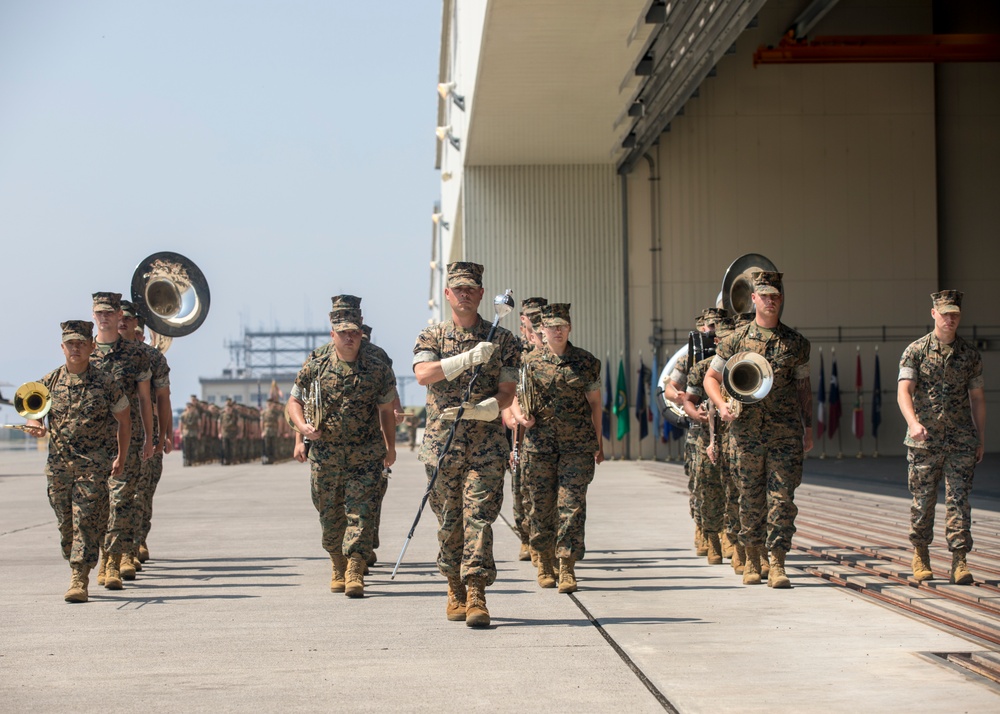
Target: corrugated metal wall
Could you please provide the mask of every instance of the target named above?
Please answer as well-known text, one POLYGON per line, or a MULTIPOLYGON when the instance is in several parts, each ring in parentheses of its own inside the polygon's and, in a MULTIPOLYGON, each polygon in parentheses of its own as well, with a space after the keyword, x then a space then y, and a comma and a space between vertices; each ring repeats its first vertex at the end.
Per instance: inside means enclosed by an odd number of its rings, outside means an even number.
MULTIPOLYGON (((493 319, 488 298, 512 287, 518 304, 528 296, 544 296, 552 302, 572 302, 573 331, 570 341, 604 359, 610 353, 615 364, 624 344, 624 311, 620 183, 612 165, 569 165, 561 166, 501 166, 465 168, 463 212, 464 259, 485 264, 483 316, 493 319)), ((517 320, 511 316, 502 325, 516 331, 517 320)))

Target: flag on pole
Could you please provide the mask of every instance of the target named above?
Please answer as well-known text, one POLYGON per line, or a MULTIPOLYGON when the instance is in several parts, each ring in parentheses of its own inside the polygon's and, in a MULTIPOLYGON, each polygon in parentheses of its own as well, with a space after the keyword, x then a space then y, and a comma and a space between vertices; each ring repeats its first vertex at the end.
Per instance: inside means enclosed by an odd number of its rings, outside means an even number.
POLYGON ((825 373, 822 349, 820 347, 820 356, 819 379, 817 391, 817 435, 821 436, 825 433, 826 427, 826 396, 825 373))
POLYGON ((611 365, 609 356, 606 356, 605 366, 605 372, 604 399, 602 415, 602 433, 604 439, 611 439, 611 420, 613 400, 613 396, 610 373, 611 365))
POLYGON ((646 388, 648 376, 648 371, 643 362, 640 355, 640 367, 638 371, 638 383, 635 413, 639 424, 639 437, 640 441, 648 435, 648 428, 649 416, 646 397, 646 388))
POLYGON ((874 370, 874 375, 871 412, 872 430, 872 436, 877 439, 881 418, 882 397, 881 388, 880 369, 878 352, 876 347, 874 370))
POLYGON ((617 439, 620 440, 630 431, 628 398, 627 391, 627 384, 623 360, 620 358, 617 382, 617 388, 614 406, 614 411, 617 423, 617 439))
POLYGON ((831 439, 836 434, 841 418, 841 406, 838 373, 836 357, 834 352, 832 358, 831 375, 829 393, 829 430, 828 434, 831 439))
POLYGON ((856 379, 855 383, 856 391, 855 403, 853 413, 853 430, 854 436, 860 440, 863 436, 864 430, 863 391, 862 368, 860 353, 860 348, 858 348, 856 360, 856 379))

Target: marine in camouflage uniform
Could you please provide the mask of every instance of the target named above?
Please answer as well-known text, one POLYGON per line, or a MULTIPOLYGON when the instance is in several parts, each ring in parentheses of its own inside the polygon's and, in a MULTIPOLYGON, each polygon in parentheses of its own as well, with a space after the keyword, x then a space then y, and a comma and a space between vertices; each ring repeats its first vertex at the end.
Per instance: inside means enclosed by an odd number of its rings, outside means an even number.
MULTIPOLYGON (((723 479, 722 460, 717 457, 714 461, 706 454, 712 435, 709 420, 716 417, 701 405, 707 398, 704 389, 704 379, 714 356, 712 354, 694 364, 687 376, 686 401, 685 410, 695 431, 695 453, 692 459, 692 469, 694 473, 694 486, 700 511, 700 523, 707 547, 706 555, 710 564, 722 564, 723 556, 720 535, 724 530, 724 520, 726 501, 726 485, 723 479)), ((715 337, 726 336, 732 332, 730 323, 721 309, 711 308, 703 315, 706 325, 715 337)))
POLYGON ((585 557, 586 494, 595 473, 595 465, 604 460, 601 434, 601 415, 600 360, 569 342, 571 327, 570 304, 556 303, 541 307, 541 318, 548 347, 531 352, 525 364, 535 392, 535 412, 526 423, 524 449, 530 456, 530 478, 531 506, 529 515, 531 547, 537 552, 539 585, 544 588, 556 586, 553 555, 559 559, 559 592, 570 593, 577 589, 575 562, 585 557))
POLYGON ((219 418, 219 435, 222 450, 221 461, 222 465, 230 465, 235 463, 237 445, 236 441, 239 435, 240 419, 234 402, 230 397, 227 402, 219 418))
MULTIPOLYGON (((363 339, 361 350, 387 366, 392 374, 393 361, 384 349, 371 342, 372 327, 362 323, 363 339)), ((379 485, 375 519, 376 524, 373 545, 376 550, 380 545, 379 529, 380 531, 382 505, 388 487, 389 479, 388 473, 384 473, 379 485)), ((351 295, 343 294, 331 297, 332 310, 336 311, 346 309, 361 309, 362 298, 351 295)), ((396 425, 402 424, 404 418, 403 409, 398 394, 393 404, 396 425)), ((310 355, 310 359, 323 356, 333 349, 333 343, 330 342, 314 350, 310 355)), ((378 558, 373 551, 368 564, 373 566, 378 558)), ((393 373, 394 387, 395 377, 393 373)))
POLYGON ((965 557, 972 547, 970 496, 975 465, 982 459, 984 449, 985 403, 981 356, 968 342, 956 334, 961 316, 962 292, 946 289, 932 295, 935 330, 909 345, 902 355, 899 369, 897 399, 908 428, 904 442, 908 448, 908 484, 912 497, 909 540, 914 546, 913 575, 919 581, 932 579, 928 547, 933 540, 933 527, 939 484, 944 477, 946 497, 946 541, 952 554, 951 583, 970 584, 974 581, 965 557))
POLYGON ((430 505, 438 519, 439 556, 436 563, 449 582, 446 618, 477 628, 490 623, 484 589, 496 579, 492 525, 498 516, 503 499, 503 478, 509 450, 499 412, 512 403, 520 364, 520 349, 517 339, 508 331, 498 326, 491 342, 485 342, 492 326, 477 313, 483 295, 482 266, 468 261, 449 264, 445 295, 451 306, 453 319, 425 328, 415 340, 413 366, 418 382, 427 387, 426 427, 419 457, 430 481, 439 462, 438 474, 430 493, 430 505), (463 397, 477 366, 481 364, 470 401, 463 405, 463 397), (455 435, 445 458, 440 458, 453 425, 455 435), (461 423, 453 424, 460 407, 464 406, 461 423))
POLYGON ((183 466, 188 467, 198 462, 199 458, 198 440, 200 433, 202 417, 196 395, 191 395, 191 401, 189 401, 180 417, 180 423, 182 442, 183 466))
MULTIPOLYGON (((64 598, 68 602, 86 602, 88 598, 89 572, 98 563, 101 540, 108 518, 108 479, 111 474, 120 475, 129 449, 129 403, 121 386, 111 374, 89 364, 89 355, 93 348, 93 323, 78 319, 61 323, 63 350, 67 362, 38 380, 48 388, 51 398, 51 407, 48 413, 48 456, 45 470, 49 501, 55 513, 63 558, 69 561, 72 571, 71 585, 64 598)), ((28 432, 37 438, 46 435, 40 420, 29 420, 27 426, 37 427, 28 432)))
MULTIPOLYGON (((528 516, 531 506, 531 499, 527 469, 527 457, 523 449, 524 432, 514 420, 510 410, 505 410, 505 424, 512 429, 510 434, 512 449, 515 445, 513 440, 517 439, 517 448, 518 458, 515 463, 512 457, 510 470, 511 476, 512 509, 515 529, 521 542, 519 560, 535 560, 531 553, 529 540, 530 530, 528 516)), ((521 301, 520 319, 522 336, 520 340, 522 365, 528 356, 536 347, 537 333, 541 326, 540 315, 541 308, 549 303, 546 298, 540 297, 531 297, 521 301), (533 323, 533 318, 537 324, 538 330, 533 323)))
POLYGON ((121 589, 121 579, 130 580, 136 576, 132 556, 138 549, 137 528, 140 518, 137 512, 136 494, 141 478, 142 462, 151 457, 154 452, 150 384, 152 374, 148 354, 134 341, 125 340, 118 333, 118 324, 122 316, 120 293, 99 292, 93 295, 93 311, 98 330, 96 347, 90 357, 91 364, 111 373, 123 388, 130 404, 131 442, 123 472, 120 476, 111 475, 108 481, 110 510, 104 546, 106 560, 101 563, 108 570, 105 575, 99 573, 98 582, 110 589, 121 589))
POLYGON ((260 416, 261 433, 263 441, 262 464, 273 464, 278 458, 277 443, 282 415, 282 408, 276 399, 269 398, 260 416))
POLYGON ((777 588, 791 587, 783 568, 785 556, 791 545, 797 508, 794 503, 794 491, 801 482, 803 455, 812 445, 812 405, 809 381, 809 342, 802 335, 781 323, 778 317, 783 298, 780 272, 757 271, 752 274, 754 289, 752 297, 757 313, 757 319, 721 341, 705 380, 705 388, 723 419, 731 422, 729 429, 736 444, 736 465, 740 488, 740 541, 747 551, 743 579, 744 584, 760 583, 762 553, 771 551, 768 585, 777 588), (773 386, 768 394, 758 402, 743 405, 739 417, 735 419, 721 395, 722 372, 728 359, 741 351, 751 351, 764 356, 774 372, 773 386))
POLYGON ((361 314, 357 309, 348 308, 330 312, 334 348, 321 357, 308 361, 298 375, 288 403, 289 416, 296 427, 310 442, 311 488, 313 502, 318 512, 322 529, 322 543, 332 560, 331 592, 343 592, 350 597, 363 597, 365 562, 372 556, 378 488, 384 470, 395 461, 395 430, 393 403, 397 396, 392 372, 386 365, 362 349, 361 314), (319 425, 306 425, 302 400, 316 381, 319 385, 322 409, 319 425))
MULTIPOLYGON (((173 445, 173 418, 170 400, 170 369, 164 353, 144 341, 145 322, 138 316, 132 303, 122 300, 123 317, 120 326, 120 334, 127 339, 133 339, 149 356, 151 372, 151 392, 154 454, 141 465, 141 476, 136 495, 137 503, 136 520, 133 524, 136 535, 130 555, 141 564, 148 560, 149 553, 146 541, 151 528, 153 498, 162 474, 164 453, 170 453, 173 445)), ((136 565, 136 570, 141 571, 141 565, 136 565)))

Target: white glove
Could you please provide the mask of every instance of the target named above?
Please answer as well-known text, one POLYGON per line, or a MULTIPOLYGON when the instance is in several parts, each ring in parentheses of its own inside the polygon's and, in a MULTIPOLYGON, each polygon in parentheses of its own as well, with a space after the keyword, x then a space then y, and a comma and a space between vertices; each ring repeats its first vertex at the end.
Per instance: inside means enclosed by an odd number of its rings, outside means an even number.
MULTIPOLYGON (((473 404, 469 402, 464 403, 464 410, 462 414, 462 419, 470 420, 489 421, 495 420, 499 415, 499 406, 496 397, 491 397, 477 404, 473 404)), ((459 407, 451 407, 443 410, 441 416, 441 421, 452 421, 457 417, 459 407)))
POLYGON ((468 351, 455 356, 442 359, 440 364, 447 380, 452 381, 469 368, 489 361, 496 348, 495 344, 483 341, 479 343, 468 351))

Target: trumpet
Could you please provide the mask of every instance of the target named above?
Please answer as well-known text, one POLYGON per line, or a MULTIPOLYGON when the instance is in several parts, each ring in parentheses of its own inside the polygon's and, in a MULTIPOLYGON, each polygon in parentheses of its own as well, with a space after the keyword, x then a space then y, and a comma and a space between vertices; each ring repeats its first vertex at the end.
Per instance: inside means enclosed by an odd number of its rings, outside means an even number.
MULTIPOLYGON (((46 386, 39 382, 28 382, 21 385, 16 391, 14 396, 13 405, 18 414, 26 419, 42 420, 52 407, 52 398, 50 392, 46 386)), ((38 427, 32 427, 25 425, 2 425, 2 428, 14 429, 25 432, 38 427)))

